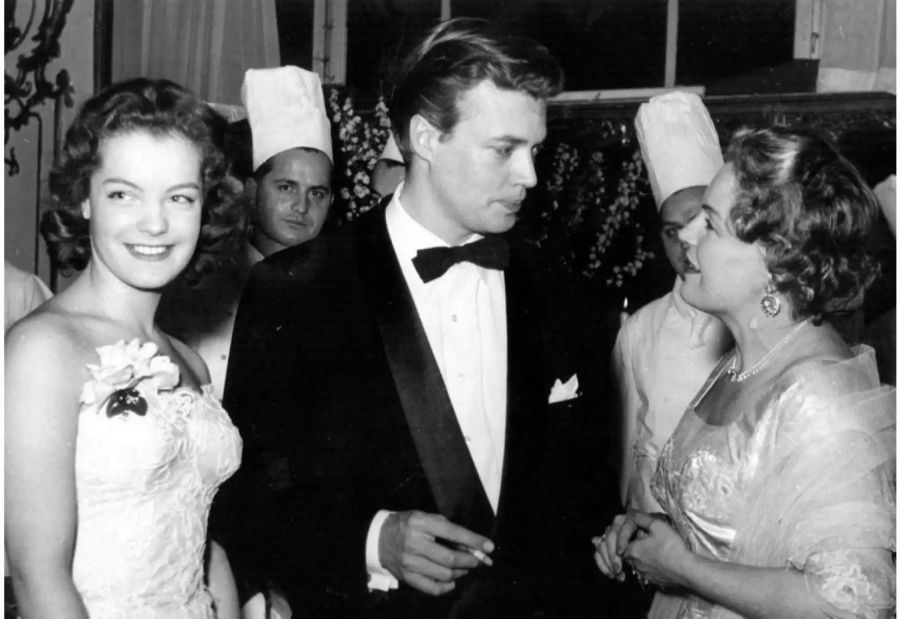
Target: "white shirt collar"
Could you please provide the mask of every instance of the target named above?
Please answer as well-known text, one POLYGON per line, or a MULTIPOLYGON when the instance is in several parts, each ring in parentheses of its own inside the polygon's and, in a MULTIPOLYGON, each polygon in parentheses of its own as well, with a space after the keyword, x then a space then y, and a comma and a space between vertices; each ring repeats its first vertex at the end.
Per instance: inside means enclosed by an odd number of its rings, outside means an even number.
MULTIPOLYGON (((434 247, 447 247, 451 246, 422 225, 411 216, 401 203, 401 196, 404 185, 402 182, 395 191, 385 211, 386 223, 397 254, 400 259, 412 260, 420 249, 434 247)), ((462 244, 470 243, 483 238, 480 234, 472 234, 464 240, 462 244)))

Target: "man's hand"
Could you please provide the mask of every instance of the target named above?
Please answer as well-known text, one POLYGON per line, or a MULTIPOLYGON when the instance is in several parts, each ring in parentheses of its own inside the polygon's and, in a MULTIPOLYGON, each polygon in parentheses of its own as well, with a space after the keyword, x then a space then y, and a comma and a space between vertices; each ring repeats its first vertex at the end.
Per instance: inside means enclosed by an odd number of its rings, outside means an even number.
POLYGON ((414 511, 392 513, 384 522, 379 537, 379 559, 382 565, 399 580, 425 593, 436 596, 445 594, 455 589, 455 581, 482 563, 492 565, 489 554, 494 550, 494 543, 487 538, 453 523, 440 515, 414 511))

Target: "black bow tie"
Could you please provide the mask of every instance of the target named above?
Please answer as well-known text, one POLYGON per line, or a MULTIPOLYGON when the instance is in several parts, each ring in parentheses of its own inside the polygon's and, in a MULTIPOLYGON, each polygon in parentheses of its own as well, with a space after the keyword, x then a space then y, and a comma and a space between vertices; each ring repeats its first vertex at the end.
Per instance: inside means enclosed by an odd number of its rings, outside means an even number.
POLYGON ((413 263, 422 280, 426 283, 440 277, 453 265, 459 262, 467 261, 482 267, 496 269, 503 269, 508 265, 509 257, 509 249, 505 239, 498 236, 489 236, 468 244, 451 247, 437 247, 419 250, 413 259, 413 263))

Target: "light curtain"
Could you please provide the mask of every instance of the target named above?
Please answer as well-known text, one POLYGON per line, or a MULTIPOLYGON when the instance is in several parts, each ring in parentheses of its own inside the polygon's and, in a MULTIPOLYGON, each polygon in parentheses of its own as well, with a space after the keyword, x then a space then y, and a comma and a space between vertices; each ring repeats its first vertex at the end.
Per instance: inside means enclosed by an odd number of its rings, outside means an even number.
POLYGON ((250 68, 280 67, 279 42, 276 17, 275 0, 116 0, 113 6, 111 67, 112 81, 136 77, 165 78, 185 86, 207 101, 235 105, 240 105, 240 89, 245 71, 250 68))
POLYGON ((896 0, 822 0, 821 54, 816 92, 859 91, 879 90, 896 93, 896 0))

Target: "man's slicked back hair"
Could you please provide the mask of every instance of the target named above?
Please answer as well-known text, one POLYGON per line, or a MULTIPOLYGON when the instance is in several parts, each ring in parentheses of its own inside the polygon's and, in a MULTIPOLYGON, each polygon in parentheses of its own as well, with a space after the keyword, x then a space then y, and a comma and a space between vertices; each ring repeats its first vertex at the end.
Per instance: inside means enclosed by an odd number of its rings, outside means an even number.
POLYGON ((400 149, 409 164, 409 121, 418 113, 445 134, 450 134, 459 120, 458 99, 487 78, 499 89, 522 92, 536 99, 545 100, 559 93, 563 87, 563 71, 556 60, 545 47, 527 38, 506 34, 486 20, 473 18, 456 18, 442 23, 432 29, 405 60, 398 74, 390 106, 392 127, 400 149))

